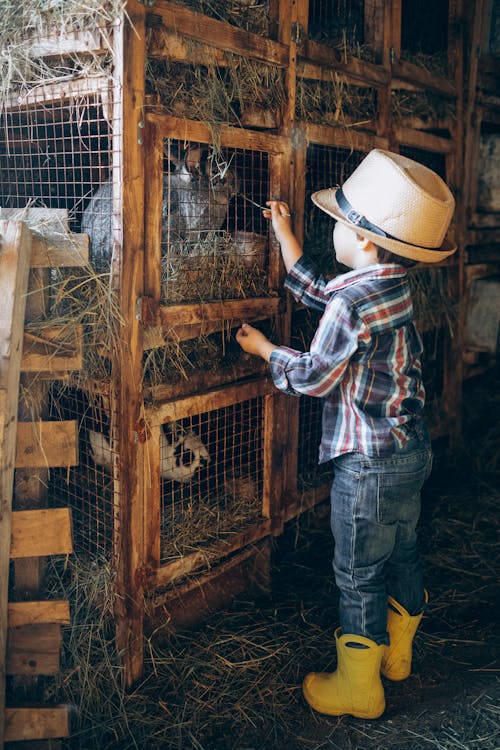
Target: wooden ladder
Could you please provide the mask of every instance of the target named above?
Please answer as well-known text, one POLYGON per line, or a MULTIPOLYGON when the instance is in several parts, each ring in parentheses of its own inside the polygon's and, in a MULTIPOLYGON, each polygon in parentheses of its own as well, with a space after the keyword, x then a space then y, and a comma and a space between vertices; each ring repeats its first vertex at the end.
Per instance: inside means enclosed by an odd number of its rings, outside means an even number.
POLYGON ((44 329, 43 338, 30 335, 24 331, 25 322, 44 311, 49 268, 68 266, 81 266, 88 262, 88 239, 83 235, 70 235, 66 211, 42 209, 25 209, 19 221, 20 209, 0 209, 0 585, 0 749, 5 742, 29 741, 26 747, 34 746, 31 742, 43 741, 70 736, 70 706, 6 705, 6 677, 14 674, 18 680, 36 681, 40 676, 57 674, 60 670, 61 626, 70 622, 69 602, 65 600, 44 600, 40 598, 44 556, 72 553, 71 517, 69 508, 46 508, 43 496, 49 467, 77 465, 78 460, 77 421, 45 421, 46 399, 51 379, 58 379, 82 367, 82 329, 76 329, 75 345, 57 348, 58 328, 44 329), (27 409, 19 389, 30 384, 35 395, 27 409), (9 568, 14 570, 16 601, 9 600, 9 568))

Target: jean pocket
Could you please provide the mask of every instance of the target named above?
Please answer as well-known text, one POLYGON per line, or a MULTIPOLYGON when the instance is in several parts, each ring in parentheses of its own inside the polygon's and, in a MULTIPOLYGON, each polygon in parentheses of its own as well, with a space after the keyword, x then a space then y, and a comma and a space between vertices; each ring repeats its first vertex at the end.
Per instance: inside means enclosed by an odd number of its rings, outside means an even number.
POLYGON ((429 473, 429 463, 425 462, 423 466, 410 471, 390 471, 378 474, 377 513, 377 519, 380 524, 389 525, 402 521, 417 521, 420 513, 420 491, 429 473))

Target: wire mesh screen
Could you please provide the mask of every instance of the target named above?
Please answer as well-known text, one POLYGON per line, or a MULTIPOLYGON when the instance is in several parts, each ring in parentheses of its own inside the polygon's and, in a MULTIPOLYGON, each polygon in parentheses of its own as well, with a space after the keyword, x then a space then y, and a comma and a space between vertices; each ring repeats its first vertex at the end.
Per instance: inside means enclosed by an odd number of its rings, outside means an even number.
POLYGON ((422 3, 417 0, 403 0, 402 5, 401 38, 401 56, 429 70, 429 71, 446 75, 448 71, 447 53, 448 41, 448 25, 449 5, 448 0, 436 0, 431 3, 422 3))
POLYGON ((0 113, 0 205, 11 208, 19 208, 27 205, 67 209, 69 213, 70 229, 75 232, 80 230, 83 213, 93 187, 108 178, 110 163, 110 129, 109 112, 102 105, 99 97, 87 92, 83 83, 78 89, 78 96, 62 99, 59 89, 48 86, 43 89, 44 102, 40 93, 25 104, 17 105, 0 113))
POLYGON ((92 396, 81 390, 55 384, 51 391, 50 406, 50 419, 77 420, 79 440, 79 465, 65 469, 51 469, 49 483, 49 495, 52 503, 72 508, 73 542, 75 551, 86 553, 101 560, 110 555, 112 551, 115 511, 113 481, 113 468, 115 451, 110 433, 110 414, 105 410, 103 400, 100 396, 92 396))
POLYGON ((495 123, 490 123, 483 121, 481 124, 481 129, 479 147, 479 158, 477 204, 477 211, 482 212, 500 212, 500 177, 498 167, 500 156, 500 126, 495 123))
POLYGON ((167 303, 207 301, 222 299, 261 296, 267 292, 267 267, 268 227, 263 219, 260 207, 269 196, 269 175, 267 154, 243 149, 228 149, 220 151, 204 144, 191 142, 186 148, 181 141, 167 139, 164 146, 165 160, 162 206, 162 298, 167 303))
POLYGON ((330 216, 315 206, 310 199, 311 194, 317 190, 342 184, 364 157, 364 153, 341 148, 312 144, 308 148, 307 159, 305 221, 304 234, 304 251, 315 260, 324 274, 334 274, 342 270, 336 263, 334 257, 332 235, 335 222, 330 216))
POLYGON ((309 0, 309 25, 308 32, 310 37, 316 41, 333 46, 344 46, 351 49, 360 45, 365 41, 364 26, 364 0, 325 0, 309 0))
POLYGON ((263 398, 256 398, 248 401, 218 409, 162 427, 160 443, 160 470, 162 482, 161 523, 161 563, 165 564, 208 545, 227 540, 261 517, 263 470, 263 398))

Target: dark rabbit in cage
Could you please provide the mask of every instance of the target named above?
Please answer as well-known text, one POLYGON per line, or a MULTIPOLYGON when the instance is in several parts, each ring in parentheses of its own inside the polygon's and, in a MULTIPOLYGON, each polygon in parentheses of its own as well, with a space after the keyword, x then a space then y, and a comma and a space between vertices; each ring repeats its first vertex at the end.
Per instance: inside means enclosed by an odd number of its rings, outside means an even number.
MULTIPOLYGON (((239 192, 240 182, 235 170, 231 164, 216 158, 214 152, 200 147, 189 147, 184 154, 175 153, 174 148, 166 147, 165 152, 166 171, 163 176, 162 224, 162 248, 172 244, 176 252, 183 254, 197 254, 196 245, 205 239, 210 231, 220 231, 226 220, 230 202, 239 192)), ((84 210, 80 231, 89 235, 91 248, 91 262, 95 269, 108 270, 113 256, 112 205, 113 183, 109 180, 99 187, 84 210)))

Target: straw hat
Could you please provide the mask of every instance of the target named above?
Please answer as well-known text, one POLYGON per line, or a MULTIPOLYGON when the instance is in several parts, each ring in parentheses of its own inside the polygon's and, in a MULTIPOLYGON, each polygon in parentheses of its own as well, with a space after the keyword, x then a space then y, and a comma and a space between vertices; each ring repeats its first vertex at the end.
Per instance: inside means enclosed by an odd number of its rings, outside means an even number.
POLYGON ((401 256, 424 262, 437 262, 452 254, 457 249, 455 244, 444 239, 453 214, 455 203, 452 193, 443 180, 432 170, 417 162, 395 153, 374 149, 368 154, 340 188, 323 189, 314 193, 311 198, 316 205, 337 220, 356 230, 360 234, 370 239, 377 245, 401 256))

